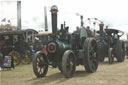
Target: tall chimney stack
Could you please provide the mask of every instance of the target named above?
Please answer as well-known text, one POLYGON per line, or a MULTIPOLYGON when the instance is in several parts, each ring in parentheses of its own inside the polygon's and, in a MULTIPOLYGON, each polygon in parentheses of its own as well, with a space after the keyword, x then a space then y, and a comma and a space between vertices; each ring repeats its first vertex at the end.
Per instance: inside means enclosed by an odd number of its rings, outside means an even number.
POLYGON ((51 7, 51 11, 52 23, 52 33, 56 35, 57 33, 57 15, 58 9, 56 5, 54 5, 51 7))
POLYGON ((127 35, 127 41, 128 39, 128 33, 127 35))
POLYGON ((20 30, 21 30, 21 1, 17 1, 17 29, 20 30))
POLYGON ((44 12, 45 24, 45 31, 48 31, 48 27, 47 18, 47 10, 45 6, 44 8, 44 12))
POLYGON ((103 29, 104 25, 102 21, 100 25, 99 23, 100 30, 101 31, 99 31, 101 36, 103 36, 103 29))
POLYGON ((80 16, 81 22, 81 28, 84 24, 83 17, 82 15, 80 16))

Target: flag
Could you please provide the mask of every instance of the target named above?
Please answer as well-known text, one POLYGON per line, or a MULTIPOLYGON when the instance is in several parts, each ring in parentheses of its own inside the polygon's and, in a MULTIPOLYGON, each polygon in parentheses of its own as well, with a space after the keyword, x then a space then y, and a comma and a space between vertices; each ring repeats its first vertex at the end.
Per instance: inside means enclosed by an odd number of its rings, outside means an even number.
POLYGON ((6 18, 2 19, 1 23, 2 22, 6 22, 6 18))

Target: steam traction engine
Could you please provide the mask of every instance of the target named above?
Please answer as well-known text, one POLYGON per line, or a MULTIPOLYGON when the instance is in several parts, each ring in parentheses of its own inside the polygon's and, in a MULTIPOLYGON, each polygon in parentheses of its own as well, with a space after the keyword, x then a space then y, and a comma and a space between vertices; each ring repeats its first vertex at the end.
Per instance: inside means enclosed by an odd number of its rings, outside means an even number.
POLYGON ((120 37, 125 33, 116 29, 110 29, 106 28, 108 29, 103 29, 104 24, 102 23, 98 26, 100 26, 100 30, 99 31, 98 30, 99 36, 96 37, 96 40, 98 44, 97 48, 98 47, 97 51, 98 59, 98 60, 103 62, 105 57, 108 57, 109 62, 111 65, 114 61, 114 58, 115 56, 118 62, 123 62, 125 57, 125 48, 124 41, 120 40, 120 37))
POLYGON ((47 54, 44 53, 40 51, 36 52, 33 61, 33 68, 34 74, 38 77, 44 77, 47 73, 48 69, 48 65, 50 65, 55 68, 58 67, 59 70, 63 73, 66 78, 68 78, 72 77, 75 72, 76 66, 80 65, 84 65, 86 71, 91 73, 96 71, 98 67, 98 63, 96 49, 97 51, 97 45, 95 39, 91 38, 86 38, 83 44, 80 44, 80 42, 81 42, 79 33, 74 33, 70 34, 68 31, 68 27, 65 26, 65 24, 61 24, 61 29, 59 30, 57 30, 57 13, 58 11, 57 6, 53 5, 51 9, 52 21, 52 34, 48 36, 50 36, 50 40, 47 44, 46 48, 47 50, 47 54))

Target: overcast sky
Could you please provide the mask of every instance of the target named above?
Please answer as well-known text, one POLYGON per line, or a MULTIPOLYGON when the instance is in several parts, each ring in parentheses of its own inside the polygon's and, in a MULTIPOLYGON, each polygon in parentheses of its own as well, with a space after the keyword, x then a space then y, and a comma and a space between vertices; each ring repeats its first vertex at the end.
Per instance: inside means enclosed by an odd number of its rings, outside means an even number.
POLYGON ((25 17, 26 20, 28 18, 32 19, 31 17, 33 17, 33 21, 35 20, 35 22, 43 21, 44 18, 43 13, 44 6, 46 6, 48 10, 47 12, 48 16, 48 20, 50 23, 51 19, 50 12, 50 7, 55 4, 56 5, 57 5, 59 10, 58 15, 59 24, 62 23, 64 22, 62 21, 66 21, 67 23, 71 28, 72 29, 76 27, 78 25, 80 25, 80 21, 78 16, 76 16, 76 13, 78 13, 84 16, 84 20, 85 19, 89 17, 96 17, 102 20, 106 24, 111 24, 113 26, 128 26, 128 12, 126 11, 128 7, 127 2, 128 4, 127 0, 34 0, 30 2, 24 0, 23 4, 22 2, 23 12, 23 18, 25 17))
MULTIPOLYGON (((127 12, 128 4, 128 0, 22 0, 22 26, 28 28, 26 27, 37 29, 43 29, 44 27, 44 6, 48 7, 47 8, 47 12, 48 18, 49 29, 51 29, 51 18, 50 7, 53 5, 57 5, 58 7, 59 12, 58 13, 58 28, 60 28, 60 24, 66 21, 66 24, 70 27, 70 31, 72 31, 74 30, 76 26, 80 26, 80 17, 75 14, 78 13, 84 16, 84 22, 87 18, 92 17, 90 18, 96 17, 101 20, 104 21, 105 24, 110 24, 111 26, 120 28, 120 29, 128 32, 128 10, 127 12)), ((11 11, 13 11, 8 14, 6 14, 6 16, 9 16, 16 15, 15 10, 16 12, 16 5, 13 4, 13 6, 9 5, 5 6, 3 5, 2 7, 0 6, 2 9, 4 6, 4 9, 9 8, 7 9, 11 11)), ((1 1, 11 1, 10 4, 15 1, 17 0, 0 0, 1 1)), ((1 10, 0 13, 4 12, 5 14, 6 12, 7 10, 1 10)), ((3 15, 1 14, 0 17, 1 18, 5 17, 5 15, 4 13, 3 15)), ((15 16, 13 16, 13 20, 16 21, 14 17, 15 16)), ((85 25, 86 27, 86 22, 85 25)))

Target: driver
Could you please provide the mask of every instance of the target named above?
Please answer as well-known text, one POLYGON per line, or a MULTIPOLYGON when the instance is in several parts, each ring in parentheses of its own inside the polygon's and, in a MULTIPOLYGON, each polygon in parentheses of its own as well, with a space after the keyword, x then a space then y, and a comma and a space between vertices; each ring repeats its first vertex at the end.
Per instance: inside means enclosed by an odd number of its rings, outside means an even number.
POLYGON ((83 46, 85 40, 88 36, 87 35, 87 31, 85 27, 83 26, 81 26, 80 32, 80 36, 81 46, 83 46))

